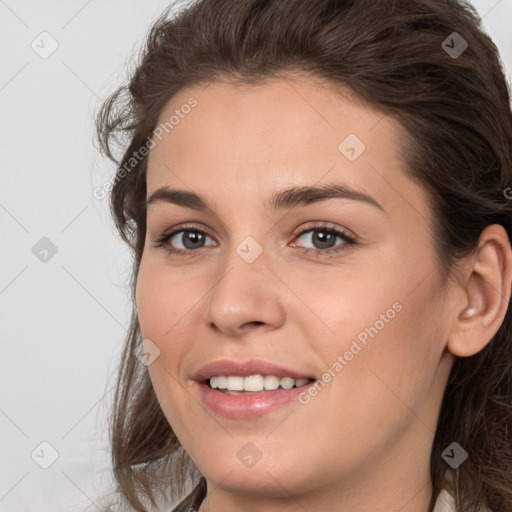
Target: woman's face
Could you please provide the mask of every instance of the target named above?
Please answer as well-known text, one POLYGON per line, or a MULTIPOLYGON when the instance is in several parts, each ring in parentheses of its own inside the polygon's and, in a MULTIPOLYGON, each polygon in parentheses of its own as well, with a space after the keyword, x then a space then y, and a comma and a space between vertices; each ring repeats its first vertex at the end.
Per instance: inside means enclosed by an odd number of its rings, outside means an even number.
POLYGON ((406 511, 425 500, 429 490, 429 457, 440 402, 453 357, 445 351, 450 311, 436 264, 430 230, 431 216, 423 189, 407 177, 398 122, 356 101, 347 91, 342 97, 304 76, 294 79, 274 79, 257 86, 236 86, 222 81, 183 90, 164 108, 148 160, 147 187, 147 235, 137 283, 137 305, 142 334, 149 354, 149 372, 159 402, 176 435, 209 483, 210 506, 246 496, 307 506, 313 498, 354 504, 366 502, 372 493, 406 511), (210 384, 229 386, 232 390, 211 389, 210 384), (176 232, 162 246, 158 241, 171 232, 176 232), (240 393, 240 384, 259 391, 240 393))

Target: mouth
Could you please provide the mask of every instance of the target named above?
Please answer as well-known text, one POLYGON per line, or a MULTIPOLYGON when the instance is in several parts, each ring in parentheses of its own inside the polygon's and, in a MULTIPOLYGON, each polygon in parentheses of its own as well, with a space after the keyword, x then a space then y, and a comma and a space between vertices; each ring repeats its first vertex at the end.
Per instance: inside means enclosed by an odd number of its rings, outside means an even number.
POLYGON ((281 408, 293 405, 312 383, 316 381, 310 370, 301 370, 300 367, 305 368, 304 364, 287 367, 275 362, 258 359, 251 359, 240 361, 225 359, 221 359, 209 363, 198 369, 192 377, 196 384, 199 397, 203 404, 212 412, 218 415, 235 419, 249 419, 263 416, 281 408))
POLYGON ((292 405, 298 401, 301 394, 305 392, 310 385, 316 381, 311 378, 305 378, 295 379, 289 376, 267 375, 258 374, 245 376, 228 376, 216 375, 204 380, 197 382, 199 394, 204 404, 213 412, 219 415, 233 419, 252 419, 263 416, 283 407, 292 405))
POLYGON ((204 383, 211 389, 230 395, 243 395, 274 391, 279 390, 289 390, 293 388, 298 388, 307 386, 315 380, 311 378, 302 378, 296 379, 289 376, 268 375, 257 374, 247 376, 225 375, 217 375, 205 380, 204 383))

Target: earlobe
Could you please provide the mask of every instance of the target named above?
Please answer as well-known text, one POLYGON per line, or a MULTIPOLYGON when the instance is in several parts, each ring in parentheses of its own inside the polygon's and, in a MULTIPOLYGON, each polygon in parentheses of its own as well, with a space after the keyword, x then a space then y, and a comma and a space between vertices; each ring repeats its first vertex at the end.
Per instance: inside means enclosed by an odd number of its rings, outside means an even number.
POLYGON ((452 354, 461 357, 469 357, 479 352, 489 343, 496 333, 504 320, 510 298, 512 278, 512 253, 509 240, 505 229, 499 225, 491 225, 484 229, 480 236, 479 245, 475 255, 471 257, 472 264, 466 274, 464 303, 455 320, 449 336, 447 347, 452 354))

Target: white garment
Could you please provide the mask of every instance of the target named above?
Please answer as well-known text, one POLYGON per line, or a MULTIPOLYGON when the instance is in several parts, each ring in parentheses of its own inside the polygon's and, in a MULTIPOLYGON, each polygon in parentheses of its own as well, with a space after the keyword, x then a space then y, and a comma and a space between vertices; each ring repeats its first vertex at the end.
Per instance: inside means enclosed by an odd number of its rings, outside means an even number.
POLYGON ((455 503, 453 498, 447 490, 442 489, 439 495, 433 512, 455 512, 455 503))
MULTIPOLYGON (((451 495, 446 489, 442 489, 439 494, 434 508, 433 512, 455 512, 455 500, 451 495)), ((480 508, 480 512, 490 512, 487 507, 481 506, 480 508)))

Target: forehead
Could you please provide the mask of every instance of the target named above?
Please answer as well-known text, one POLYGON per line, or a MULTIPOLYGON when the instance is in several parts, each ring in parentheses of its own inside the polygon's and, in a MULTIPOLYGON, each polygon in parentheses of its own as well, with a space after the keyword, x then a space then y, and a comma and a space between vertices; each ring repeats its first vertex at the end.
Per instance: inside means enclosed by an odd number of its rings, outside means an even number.
MULTIPOLYGON (((402 140, 403 130, 396 120, 365 103, 348 90, 339 90, 306 76, 270 79, 256 85, 238 84, 222 81, 183 89, 171 99, 162 111, 159 119, 160 137, 154 139, 157 145, 150 151, 147 179, 148 196, 158 187, 170 185, 183 189, 189 188, 222 204, 223 199, 234 198, 241 200, 292 185, 311 185, 322 181, 337 182, 371 193, 392 209, 412 207, 405 197, 425 200, 423 191, 407 177, 402 140)), ((427 215, 426 205, 419 205, 420 209, 427 215)))
POLYGON ((306 76, 284 78, 275 78, 253 85, 242 84, 220 81, 184 89, 174 96, 162 111, 157 125, 164 128, 167 148, 177 151, 185 138, 189 144, 192 140, 212 151, 211 156, 218 156, 215 147, 220 144, 219 152, 223 159, 236 152, 250 154, 261 162, 270 156, 274 159, 292 156, 286 153, 311 154, 317 148, 317 153, 324 152, 339 157, 339 143, 349 134, 355 135, 362 143, 371 142, 374 151, 388 152, 391 140, 398 135, 400 128, 395 121, 365 104, 348 90, 333 91, 333 87, 306 76), (192 109, 186 107, 192 98, 198 104, 192 109), (372 135, 372 131, 382 122, 383 127, 372 135), (378 132, 387 134, 386 141, 380 138, 378 132))

